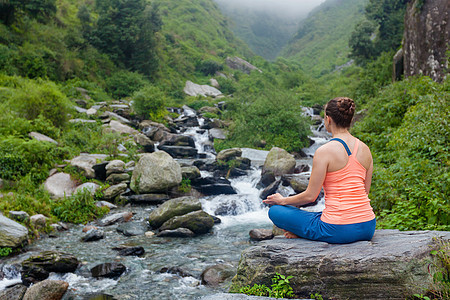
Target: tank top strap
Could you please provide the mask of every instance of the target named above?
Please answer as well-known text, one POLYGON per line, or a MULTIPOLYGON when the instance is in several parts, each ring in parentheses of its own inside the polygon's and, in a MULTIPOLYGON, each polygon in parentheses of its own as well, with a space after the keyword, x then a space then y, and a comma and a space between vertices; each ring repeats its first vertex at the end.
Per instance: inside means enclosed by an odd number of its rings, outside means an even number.
POLYGON ((332 140, 340 142, 344 147, 349 157, 352 153, 347 145, 342 139, 338 138, 333 138, 331 139, 330 140, 330 141, 334 141, 332 140))

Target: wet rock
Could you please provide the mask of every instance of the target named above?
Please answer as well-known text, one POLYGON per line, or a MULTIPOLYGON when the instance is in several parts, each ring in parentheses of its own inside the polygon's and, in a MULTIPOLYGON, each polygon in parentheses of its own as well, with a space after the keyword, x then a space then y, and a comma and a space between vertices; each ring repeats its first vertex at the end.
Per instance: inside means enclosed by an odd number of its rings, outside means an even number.
POLYGON ((294 171, 296 164, 295 158, 285 150, 277 147, 273 147, 269 152, 264 163, 263 167, 262 174, 269 172, 274 174, 275 176, 292 173, 294 171))
POLYGON ((275 176, 272 172, 267 172, 263 174, 262 173, 261 179, 258 184, 260 186, 264 188, 268 186, 276 181, 276 177, 275 176))
POLYGON ((180 267, 175 266, 173 267, 165 267, 161 268, 160 273, 166 273, 178 275, 182 277, 194 277, 193 275, 182 268, 180 267))
POLYGON ((24 295, 23 300, 59 300, 63 297, 67 290, 69 286, 67 282, 59 280, 45 280, 38 283, 29 288, 24 295))
POLYGON ((120 247, 115 247, 111 249, 118 251, 118 255, 123 256, 141 256, 145 254, 145 251, 143 247, 141 246, 118 246, 120 247))
POLYGON ((262 199, 266 199, 269 195, 275 194, 281 182, 281 180, 278 180, 274 182, 267 187, 261 192, 259 197, 262 199))
POLYGON ((199 200, 193 197, 186 196, 169 200, 165 202, 158 207, 150 213, 149 218, 149 223, 152 228, 158 228, 165 222, 173 217, 183 215, 195 211, 201 210, 201 204, 199 200))
POLYGON ((32 138, 39 141, 43 141, 53 143, 57 145, 58 144, 57 141, 56 141, 49 137, 40 133, 34 132, 30 132, 29 135, 32 138))
POLYGON ((71 196, 76 186, 76 182, 72 180, 70 174, 64 173, 57 173, 48 178, 47 179, 44 184, 44 188, 49 192, 52 197, 57 198, 62 198, 65 196, 71 196))
POLYGON ((217 184, 213 184, 201 185, 200 187, 196 187, 197 190, 206 195, 210 195, 231 194, 237 194, 237 193, 230 184, 215 183, 217 184))
POLYGON ((222 283, 228 279, 229 279, 235 275, 235 267, 229 264, 218 264, 216 265, 210 266, 205 269, 202 273, 201 275, 202 283, 203 284, 211 286, 216 286, 222 283))
POLYGON ((27 290, 27 287, 21 284, 17 284, 4 290, 0 292, 0 300, 22 300, 27 290))
POLYGON ((116 230, 126 236, 133 236, 144 235, 147 230, 148 230, 147 225, 144 223, 125 223, 119 225, 116 230))
POLYGON ((178 229, 170 230, 164 230, 158 233, 157 236, 160 237, 177 237, 186 238, 195 236, 195 233, 190 230, 186 228, 176 228, 178 229))
POLYGON ((18 248, 27 242, 28 233, 28 229, 24 226, 0 214, 0 247, 18 248))
POLYGON ((433 280, 428 271, 428 266, 431 258, 430 251, 437 248, 435 237, 440 237, 446 241, 450 240, 450 232, 428 231, 417 231, 401 232, 397 230, 377 230, 371 241, 362 241, 349 244, 331 244, 303 239, 296 239, 276 238, 272 240, 263 241, 243 251, 241 257, 236 276, 233 280, 233 288, 259 283, 270 284, 274 273, 293 275, 296 283, 291 285, 296 296, 306 296, 319 291, 325 299, 342 299, 353 298, 357 294, 359 299, 402 299, 416 293, 422 293, 433 280))
POLYGON ((96 266, 91 269, 91 273, 93 277, 101 277, 117 279, 119 277, 126 271, 126 267, 123 264, 119 263, 104 263, 96 266))
POLYGON ((206 233, 210 231, 214 224, 214 220, 210 215, 203 211, 199 210, 200 211, 196 211, 183 215, 174 217, 165 222, 160 228, 161 231, 168 230, 173 230, 179 228, 186 228, 192 230, 196 234, 202 234, 206 233))
POLYGON ((23 222, 27 222, 31 219, 30 218, 29 214, 23 211, 9 211, 9 218, 16 221, 23 222))
POLYGON ((185 167, 181 167, 182 177, 185 178, 192 180, 193 179, 200 178, 201 176, 200 170, 197 167, 193 166, 187 166, 185 167))
POLYGON ((308 186, 309 182, 309 175, 305 174, 294 174, 292 175, 283 175, 282 177, 283 185, 286 185, 285 186, 289 185, 293 188, 296 193, 300 193, 306 190, 308 186))
POLYGON ((195 148, 195 143, 194 139, 190 136, 179 135, 175 134, 172 134, 167 136, 161 141, 159 145, 162 146, 183 146, 195 148))
POLYGON ((259 241, 271 239, 274 237, 273 230, 271 229, 251 229, 249 233, 251 239, 259 241))
POLYGON ((90 242, 99 240, 105 238, 105 233, 101 230, 94 228, 86 232, 86 235, 85 235, 80 239, 84 242, 90 242))
POLYGON ((174 146, 160 145, 159 144, 158 149, 166 152, 175 158, 193 158, 197 156, 198 151, 196 148, 185 146, 174 146))
POLYGON ((98 220, 98 225, 101 226, 107 226, 120 222, 128 222, 133 216, 134 215, 130 212, 120 212, 122 213, 118 213, 111 215, 105 217, 100 220, 98 220))
POLYGON ((182 179, 180 166, 170 155, 163 151, 159 151, 149 154, 143 154, 135 168, 131 180, 130 187, 134 192, 142 194, 151 193, 165 192, 169 189, 180 184, 182 179))
POLYGON ((131 195, 127 197, 127 199, 130 203, 139 204, 150 204, 154 205, 156 204, 160 204, 166 201, 167 200, 169 200, 169 196, 166 194, 140 194, 138 195, 131 195))
POLYGON ((44 280, 48 278, 50 272, 64 273, 73 272, 77 269, 79 262, 77 258, 72 255, 61 252, 53 251, 44 251, 36 255, 31 257, 22 262, 22 268, 21 275, 23 283, 28 286, 32 283, 44 280))
POLYGON ((311 169, 310 168, 307 164, 300 164, 295 167, 294 173, 297 174, 305 172, 307 172, 311 169))
POLYGON ((229 177, 231 178, 240 177, 238 176, 243 176, 247 175, 247 172, 244 170, 237 168, 231 168, 229 173, 229 177))
POLYGON ((216 158, 218 161, 222 161, 226 162, 237 158, 242 156, 242 149, 238 148, 233 148, 229 149, 226 149, 221 151, 217 154, 216 158))
POLYGON ((237 215, 238 213, 238 207, 235 199, 231 201, 221 202, 214 212, 215 215, 223 216, 226 215, 237 215))
POLYGON ((103 191, 103 198, 107 200, 112 199, 119 195, 127 190, 127 186, 128 187, 126 183, 119 183, 121 184, 114 185, 109 187, 103 191))

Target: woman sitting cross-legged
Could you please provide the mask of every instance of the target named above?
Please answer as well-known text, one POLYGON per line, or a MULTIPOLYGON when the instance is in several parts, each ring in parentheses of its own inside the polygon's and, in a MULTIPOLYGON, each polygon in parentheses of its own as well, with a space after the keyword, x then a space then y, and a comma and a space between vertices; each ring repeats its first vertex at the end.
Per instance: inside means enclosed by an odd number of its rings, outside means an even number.
POLYGON ((324 121, 325 127, 333 136, 331 140, 317 149, 314 156, 311 174, 307 189, 303 192, 293 196, 283 197, 279 193, 268 196, 263 202, 272 205, 269 210, 269 217, 276 226, 285 230, 286 238, 294 238, 298 237, 331 243, 351 243, 356 241, 371 240, 375 232, 376 220, 368 196, 371 184, 373 168, 373 162, 370 150, 365 144, 350 134, 349 129, 355 109, 355 103, 351 98, 339 97, 331 100, 326 104, 324 121), (315 201, 323 186, 325 194, 325 209, 321 212, 310 212, 294 207, 307 204, 315 201))

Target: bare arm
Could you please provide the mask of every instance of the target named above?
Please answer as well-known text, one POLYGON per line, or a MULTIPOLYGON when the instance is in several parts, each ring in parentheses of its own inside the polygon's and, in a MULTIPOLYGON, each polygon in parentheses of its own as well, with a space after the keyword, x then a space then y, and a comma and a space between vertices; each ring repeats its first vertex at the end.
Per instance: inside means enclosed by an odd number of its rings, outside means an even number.
POLYGON ((281 196, 279 193, 272 195, 268 196, 263 202, 267 204, 280 205, 302 205, 310 203, 315 201, 321 190, 326 174, 328 166, 327 156, 324 149, 319 148, 316 152, 313 159, 313 164, 311 174, 308 185, 307 189, 303 192, 293 196, 285 197, 281 196))
POLYGON ((368 195, 370 191, 372 178, 373 170, 373 161, 372 161, 369 168, 367 169, 365 181, 365 190, 367 195, 368 195))

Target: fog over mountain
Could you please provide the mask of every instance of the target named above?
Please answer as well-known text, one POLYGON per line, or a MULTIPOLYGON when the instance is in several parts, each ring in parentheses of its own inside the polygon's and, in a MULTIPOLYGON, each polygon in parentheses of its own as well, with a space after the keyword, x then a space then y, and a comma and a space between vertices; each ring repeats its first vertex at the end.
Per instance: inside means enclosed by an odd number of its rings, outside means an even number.
POLYGON ((239 9, 246 8, 257 11, 264 11, 274 15, 281 16, 288 18, 293 18, 304 17, 314 8, 326 0, 213 0, 221 5, 228 7, 230 9, 235 8, 239 9))

